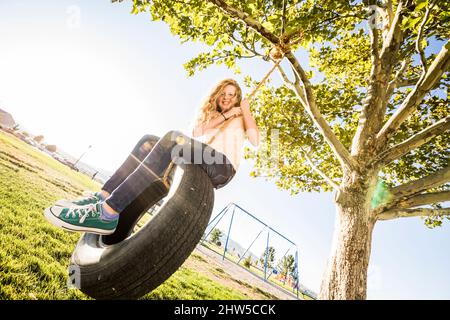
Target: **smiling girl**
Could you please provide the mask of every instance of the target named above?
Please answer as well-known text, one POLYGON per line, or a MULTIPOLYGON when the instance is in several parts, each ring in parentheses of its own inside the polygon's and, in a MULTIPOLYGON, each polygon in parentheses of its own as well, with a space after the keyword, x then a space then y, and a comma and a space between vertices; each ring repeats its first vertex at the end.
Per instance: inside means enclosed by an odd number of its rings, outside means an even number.
POLYGON ((232 79, 226 79, 219 82, 214 88, 206 101, 201 107, 192 132, 192 137, 186 135, 179 131, 170 131, 154 143, 156 136, 146 135, 139 141, 126 160, 104 185, 100 192, 94 193, 86 197, 70 201, 60 200, 53 206, 45 209, 45 216, 50 222, 67 230, 94 233, 105 235, 112 234, 116 230, 120 213, 134 200, 149 187, 154 187, 160 192, 154 197, 145 198, 149 205, 156 203, 161 194, 167 195, 170 187, 168 179, 171 164, 190 163, 201 166, 211 180, 213 187, 217 189, 221 188, 228 184, 235 175, 240 163, 242 148, 246 138, 256 147, 259 143, 259 131, 249 108, 249 103, 247 99, 242 99, 242 90, 236 81, 232 79))

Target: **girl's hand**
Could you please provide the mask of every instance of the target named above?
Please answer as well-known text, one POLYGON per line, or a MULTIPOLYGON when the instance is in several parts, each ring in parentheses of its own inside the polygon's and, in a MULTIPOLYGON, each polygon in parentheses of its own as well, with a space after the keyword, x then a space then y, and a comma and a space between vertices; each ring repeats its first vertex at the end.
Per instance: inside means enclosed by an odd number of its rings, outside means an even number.
POLYGON ((240 107, 232 107, 231 109, 225 112, 225 115, 228 119, 237 117, 241 115, 242 115, 242 111, 240 107))

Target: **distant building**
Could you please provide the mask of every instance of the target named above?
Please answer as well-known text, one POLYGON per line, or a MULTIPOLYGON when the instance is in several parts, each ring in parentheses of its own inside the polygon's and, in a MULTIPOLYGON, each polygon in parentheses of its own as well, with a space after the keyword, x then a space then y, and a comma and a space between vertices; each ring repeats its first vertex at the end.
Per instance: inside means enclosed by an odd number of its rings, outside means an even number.
POLYGON ((1 109, 0 110, 0 127, 6 128, 10 128, 9 129, 13 128, 16 124, 12 116, 7 112, 1 109))

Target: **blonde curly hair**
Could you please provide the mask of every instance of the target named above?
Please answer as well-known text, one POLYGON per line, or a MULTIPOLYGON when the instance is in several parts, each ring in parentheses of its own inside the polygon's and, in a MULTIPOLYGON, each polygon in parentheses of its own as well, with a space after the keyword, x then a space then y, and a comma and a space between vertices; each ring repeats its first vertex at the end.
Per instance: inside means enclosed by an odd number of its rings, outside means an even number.
POLYGON ((217 84, 213 89, 203 104, 200 108, 197 119, 195 121, 195 125, 204 124, 208 122, 214 117, 218 115, 221 111, 219 105, 218 107, 217 101, 224 88, 229 85, 235 86, 236 90, 236 102, 233 107, 239 106, 241 102, 242 98, 242 91, 238 83, 233 79, 224 79, 217 84))

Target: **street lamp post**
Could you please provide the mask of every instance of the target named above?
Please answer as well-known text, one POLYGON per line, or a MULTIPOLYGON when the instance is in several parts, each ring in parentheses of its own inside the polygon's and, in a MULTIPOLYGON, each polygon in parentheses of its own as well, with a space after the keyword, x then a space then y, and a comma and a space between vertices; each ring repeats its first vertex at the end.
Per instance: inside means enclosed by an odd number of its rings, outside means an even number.
POLYGON ((92 146, 93 145, 89 145, 88 149, 83 153, 73 165, 75 167, 76 165, 86 153, 92 146))

